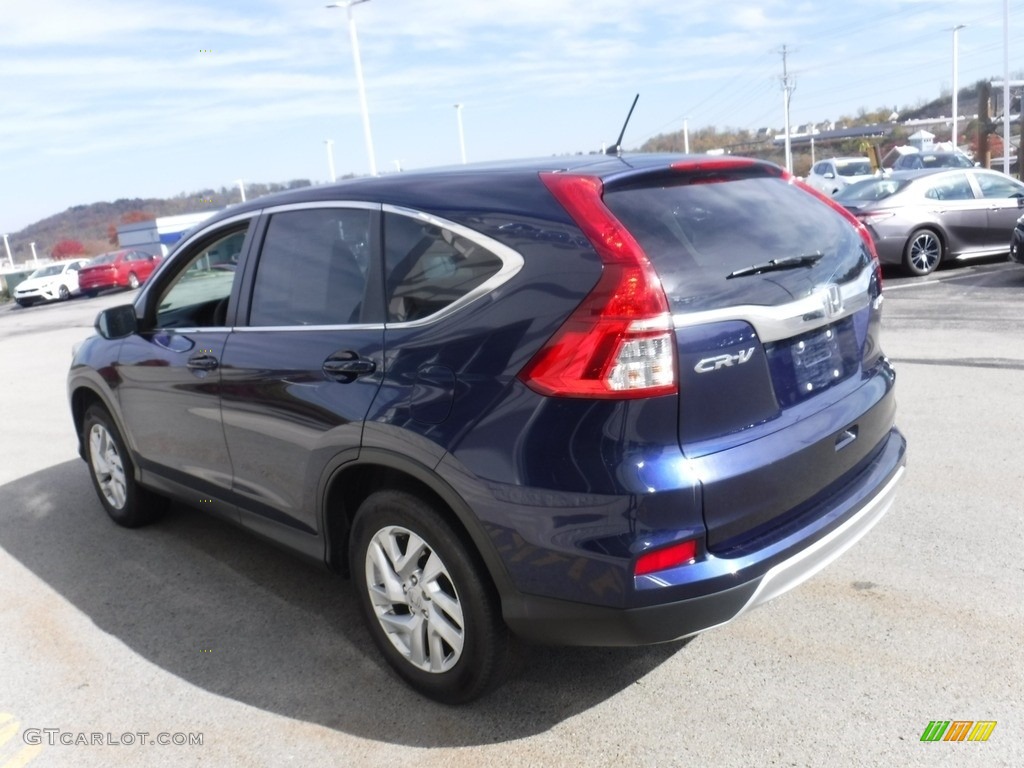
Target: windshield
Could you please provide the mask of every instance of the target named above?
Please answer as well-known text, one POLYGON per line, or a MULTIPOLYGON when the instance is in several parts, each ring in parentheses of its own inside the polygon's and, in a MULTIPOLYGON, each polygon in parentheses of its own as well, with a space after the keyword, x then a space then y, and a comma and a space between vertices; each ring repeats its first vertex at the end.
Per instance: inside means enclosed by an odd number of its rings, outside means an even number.
POLYGON ((853 162, 842 164, 837 164, 837 170, 840 176, 871 175, 873 172, 869 161, 866 160, 862 162, 853 162))
POLYGON ((869 259, 866 247, 854 228, 835 211, 802 190, 778 178, 751 178, 717 182, 631 188, 606 192, 605 203, 635 237, 659 273, 673 313, 700 311, 739 304, 780 305, 808 295, 827 282, 841 283, 857 278, 869 259), (753 273, 746 268, 777 260, 793 268, 753 273), (728 277, 735 272, 745 275, 741 281, 728 277))
POLYGON ((882 200, 894 194, 907 185, 908 181, 904 180, 882 179, 869 179, 848 186, 836 194, 834 199, 841 203, 866 202, 882 200))
POLYGON ((921 155, 921 165, 925 168, 954 167, 974 167, 969 159, 962 155, 956 154, 947 154, 945 155, 921 155))
POLYGON ((64 265, 58 264, 36 269, 29 277, 29 279, 36 278, 46 277, 55 275, 59 275, 62 271, 64 265))

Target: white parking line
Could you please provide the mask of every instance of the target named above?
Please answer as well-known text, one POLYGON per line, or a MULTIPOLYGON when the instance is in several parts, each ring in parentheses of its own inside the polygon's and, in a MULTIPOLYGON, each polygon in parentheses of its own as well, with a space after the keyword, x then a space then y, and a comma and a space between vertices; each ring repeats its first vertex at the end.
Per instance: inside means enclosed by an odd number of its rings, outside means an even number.
MULTIPOLYGON (((913 281, 896 285, 891 285, 883 279, 883 292, 885 293, 908 288, 920 287, 938 284, 944 282, 967 278, 976 276, 978 271, 983 267, 968 267, 970 271, 966 274, 959 274, 951 276, 925 280, 913 280, 913 281)), ((1010 262, 1004 264, 990 265, 986 265, 985 272, 998 272, 1013 268, 1021 268, 1021 265, 1010 262)))

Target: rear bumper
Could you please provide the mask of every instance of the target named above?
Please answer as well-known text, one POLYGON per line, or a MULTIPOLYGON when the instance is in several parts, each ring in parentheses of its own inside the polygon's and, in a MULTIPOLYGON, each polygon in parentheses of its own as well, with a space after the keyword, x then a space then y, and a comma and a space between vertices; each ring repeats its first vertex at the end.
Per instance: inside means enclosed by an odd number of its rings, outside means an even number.
POLYGON ((741 558, 710 558, 707 562, 682 568, 702 568, 709 572, 709 593, 649 606, 620 609, 521 594, 503 600, 504 617, 511 630, 526 641, 564 645, 629 646, 673 641, 719 626, 795 587, 831 563, 864 536, 890 510, 905 469, 905 440, 894 429, 871 475, 874 490, 851 504, 838 504, 834 513, 842 520, 820 536, 824 521, 820 519, 793 533, 763 552, 748 553, 741 558), (736 576, 732 581, 723 581, 724 573, 736 576))

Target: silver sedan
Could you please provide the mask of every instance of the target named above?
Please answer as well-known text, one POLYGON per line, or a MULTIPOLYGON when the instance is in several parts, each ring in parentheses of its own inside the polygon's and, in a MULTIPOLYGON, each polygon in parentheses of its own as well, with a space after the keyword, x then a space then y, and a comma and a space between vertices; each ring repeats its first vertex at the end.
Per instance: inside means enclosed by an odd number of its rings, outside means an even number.
POLYGON ((998 172, 977 168, 897 172, 888 177, 862 181, 841 191, 835 198, 864 223, 872 236, 882 263, 900 264, 908 274, 920 276, 930 274, 944 261, 1007 253, 1015 224, 1024 212, 1024 183, 998 172))

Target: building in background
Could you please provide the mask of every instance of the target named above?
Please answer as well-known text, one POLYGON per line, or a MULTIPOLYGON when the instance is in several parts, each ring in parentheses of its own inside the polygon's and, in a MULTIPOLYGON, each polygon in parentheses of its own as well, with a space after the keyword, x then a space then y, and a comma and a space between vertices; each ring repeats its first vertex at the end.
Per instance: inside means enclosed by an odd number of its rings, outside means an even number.
POLYGON ((187 232, 211 216, 217 210, 210 210, 197 213, 169 216, 117 226, 118 246, 124 248, 133 248, 150 253, 166 256, 175 243, 187 232))

